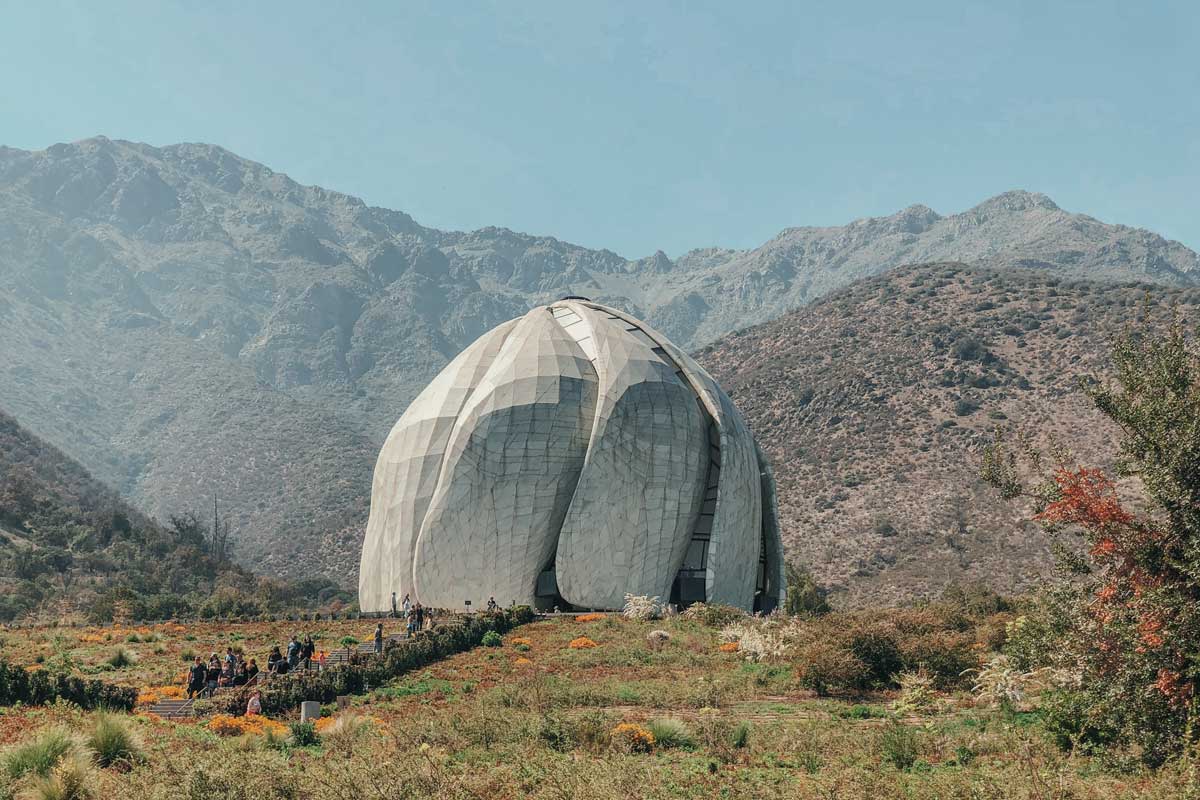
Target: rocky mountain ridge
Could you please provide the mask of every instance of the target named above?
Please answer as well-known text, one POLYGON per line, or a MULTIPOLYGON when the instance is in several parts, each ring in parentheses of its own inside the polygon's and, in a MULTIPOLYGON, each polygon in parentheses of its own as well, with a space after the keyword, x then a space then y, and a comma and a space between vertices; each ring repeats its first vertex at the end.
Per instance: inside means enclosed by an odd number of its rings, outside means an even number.
POLYGON ((694 348, 804 305, 846 284, 915 261, 965 259, 997 267, 1036 267, 1065 275, 1188 286, 1200 279, 1197 254, 1153 234, 1064 212, 1042 195, 1011 191, 960 214, 943 217, 922 206, 840 227, 790 229, 754 250, 702 249, 671 259, 661 252, 638 260, 499 228, 457 233, 426 228, 402 212, 372 207, 351 196, 297 182, 213 145, 185 144, 162 147, 98 138, 32 152, 0 147, 0 404, 154 515, 205 504, 216 495, 234 515, 243 541, 238 551, 252 567, 267 572, 353 574, 376 448, 410 400, 461 348, 493 325, 565 294, 583 294, 645 318, 682 346, 694 348))
POLYGON ((1176 319, 1193 319, 1200 302, 1200 289, 1171 289, 1135 282, 1117 284, 1068 279, 1040 270, 988 269, 956 263, 902 267, 856 283, 764 325, 733 334, 696 354, 738 403, 775 467, 786 552, 807 563, 842 603, 858 605, 933 596, 950 583, 979 582, 1007 592, 1031 589, 1052 567, 1051 541, 1030 519, 1029 507, 1002 501, 979 478, 982 448, 1001 429, 1028 435, 1048 452, 1051 441, 1070 450, 1069 465, 1113 467, 1119 432, 1081 393, 1079 380, 1109 377, 1111 341, 1126 330, 1163 331, 1176 319))

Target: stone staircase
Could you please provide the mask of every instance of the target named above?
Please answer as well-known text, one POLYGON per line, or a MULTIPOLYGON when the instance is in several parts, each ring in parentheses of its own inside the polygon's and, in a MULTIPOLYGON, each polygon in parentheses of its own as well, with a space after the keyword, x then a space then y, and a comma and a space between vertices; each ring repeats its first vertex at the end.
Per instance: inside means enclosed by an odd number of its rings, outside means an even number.
POLYGON ((165 719, 176 720, 195 716, 194 699, 162 699, 149 709, 150 713, 165 719))
MULTIPOLYGON (((349 662, 351 655, 356 654, 363 656, 369 656, 374 654, 374 639, 360 643, 349 651, 343 647, 328 651, 326 658, 326 668, 349 662)), ((393 634, 385 637, 384 644, 385 651, 390 642, 403 643, 408 640, 408 634, 393 634)))

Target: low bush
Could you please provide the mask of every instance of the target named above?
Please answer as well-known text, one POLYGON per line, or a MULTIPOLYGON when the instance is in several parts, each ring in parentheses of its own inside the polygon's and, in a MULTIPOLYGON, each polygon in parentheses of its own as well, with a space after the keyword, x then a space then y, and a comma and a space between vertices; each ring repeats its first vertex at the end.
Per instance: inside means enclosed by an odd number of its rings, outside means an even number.
POLYGON ((289 724, 290 738, 290 744, 297 747, 301 747, 314 746, 320 744, 320 737, 313 722, 304 722, 296 721, 289 724))
POLYGON ((868 689, 888 686, 892 681, 892 677, 904 668, 896 630, 886 623, 859 620, 857 625, 852 625, 846 634, 846 648, 862 665, 862 671, 855 682, 857 689, 868 689))
POLYGON ((619 723, 611 732, 611 740, 614 746, 625 752, 648 752, 653 749, 656 742, 654 734, 643 726, 633 723, 619 723))
POLYGON ((826 696, 832 692, 845 690, 861 684, 866 670, 865 665, 844 647, 826 640, 817 640, 802 648, 798 655, 798 678, 801 685, 813 691, 820 696, 826 696))
POLYGON ((481 645, 489 647, 500 647, 504 644, 501 635, 497 632, 493 630, 488 630, 483 636, 481 640, 481 645))
POLYGON ((926 670, 937 688, 943 690, 956 688, 966 683, 968 677, 966 673, 979 667, 980 663, 979 654, 975 647, 974 637, 970 634, 951 631, 934 631, 905 639, 900 642, 900 657, 906 667, 926 670))
POLYGON ((45 705, 59 699, 67 700, 85 709, 103 708, 128 711, 134 708, 138 694, 137 688, 117 686, 100 680, 88 679, 42 670, 29 670, 0 660, 0 706, 20 704, 29 705, 45 705))
POLYGON ((652 735, 656 746, 666 749, 676 748, 685 749, 692 749, 695 745, 695 741, 689 729, 683 721, 673 718, 661 718, 650 721, 646 726, 652 735))
POLYGON ((919 741, 917 732, 912 728, 894 720, 882 732, 879 742, 881 757, 883 761, 902 771, 907 771, 915 765, 919 754, 919 741))
POLYGON ((705 626, 719 629, 736 622, 740 621, 746 617, 746 612, 739 608, 733 606, 718 604, 695 603, 682 612, 680 616, 684 619, 697 622, 705 626))
POLYGON ((627 619, 638 621, 647 621, 661 618, 663 610, 659 597, 642 596, 626 594, 623 615, 627 619))

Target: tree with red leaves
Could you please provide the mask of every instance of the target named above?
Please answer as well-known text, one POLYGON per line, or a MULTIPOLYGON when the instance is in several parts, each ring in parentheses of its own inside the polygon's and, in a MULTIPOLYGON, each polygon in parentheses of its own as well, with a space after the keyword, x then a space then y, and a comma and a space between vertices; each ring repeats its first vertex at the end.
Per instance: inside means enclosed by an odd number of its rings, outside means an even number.
POLYGON ((1040 662, 1075 673, 1078 689, 1065 689, 1049 702, 1050 724, 1070 745, 1123 751, 1157 765, 1200 737, 1196 725, 1200 695, 1200 361, 1193 342, 1178 323, 1165 335, 1129 333, 1117 342, 1113 351, 1115 382, 1085 381, 1082 387, 1100 411, 1122 429, 1117 475, 1130 479, 1138 511, 1127 510, 1112 479, 1100 470, 1063 464, 1046 475, 1043 456, 1026 442, 1015 449, 1001 436, 984 454, 983 475, 1006 498, 1031 497, 1037 507, 1034 519, 1058 535, 1079 537, 1084 547, 1060 547, 1060 571, 1067 579, 1047 591, 1035 629, 1042 631, 1040 662))

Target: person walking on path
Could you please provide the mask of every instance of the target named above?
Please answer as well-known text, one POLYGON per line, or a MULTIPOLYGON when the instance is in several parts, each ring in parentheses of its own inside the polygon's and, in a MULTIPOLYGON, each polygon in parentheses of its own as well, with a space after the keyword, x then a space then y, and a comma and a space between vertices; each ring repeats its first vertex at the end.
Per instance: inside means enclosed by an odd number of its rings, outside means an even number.
POLYGON ((205 696, 212 697, 218 687, 221 674, 221 665, 217 653, 213 652, 207 666, 204 692, 205 696))
POLYGON ((397 597, 394 591, 391 594, 391 614, 392 618, 398 618, 398 610, 397 597))
POLYGON ((267 668, 269 672, 278 672, 278 665, 283 659, 283 658, 278 645, 275 645, 268 657, 267 664, 267 668))
POLYGON ((189 699, 193 698, 199 695, 204 691, 207 675, 207 669, 203 661, 200 656, 196 656, 193 664, 189 670, 188 677, 187 695, 189 699))
POLYGON ((305 671, 311 670, 312 665, 312 661, 315 651, 315 644, 311 635, 306 636, 301 648, 300 657, 305 671))
POLYGON ((382 654, 383 650, 384 637, 383 628, 383 624, 379 623, 376 628, 374 634, 374 652, 377 654, 382 654))
POLYGON ((299 642, 298 635, 293 636, 287 647, 287 661, 290 670, 294 670, 297 666, 300 659, 301 643, 299 642))

